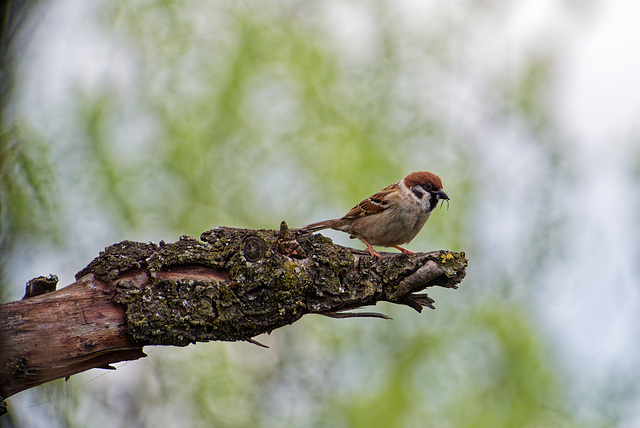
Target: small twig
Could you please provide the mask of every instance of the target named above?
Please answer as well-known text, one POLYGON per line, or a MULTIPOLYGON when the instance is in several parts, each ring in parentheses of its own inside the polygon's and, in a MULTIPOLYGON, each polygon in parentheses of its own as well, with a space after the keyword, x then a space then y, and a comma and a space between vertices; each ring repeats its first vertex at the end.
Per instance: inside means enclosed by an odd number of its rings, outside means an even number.
POLYGON ((378 318, 388 320, 392 320, 392 318, 387 315, 381 313, 375 312, 328 312, 324 313, 319 314, 327 317, 339 319, 348 318, 358 318, 362 317, 373 318, 378 318))

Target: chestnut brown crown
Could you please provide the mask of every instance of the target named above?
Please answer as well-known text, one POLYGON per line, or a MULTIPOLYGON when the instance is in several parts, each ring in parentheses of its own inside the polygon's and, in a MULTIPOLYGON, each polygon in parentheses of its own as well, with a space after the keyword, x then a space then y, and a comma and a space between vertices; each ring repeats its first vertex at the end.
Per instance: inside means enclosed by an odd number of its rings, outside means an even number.
POLYGON ((404 178, 404 183, 406 187, 410 189, 416 185, 422 185, 430 182, 435 190, 442 190, 443 186, 442 182, 439 176, 433 173, 426 171, 418 171, 411 173, 404 178))

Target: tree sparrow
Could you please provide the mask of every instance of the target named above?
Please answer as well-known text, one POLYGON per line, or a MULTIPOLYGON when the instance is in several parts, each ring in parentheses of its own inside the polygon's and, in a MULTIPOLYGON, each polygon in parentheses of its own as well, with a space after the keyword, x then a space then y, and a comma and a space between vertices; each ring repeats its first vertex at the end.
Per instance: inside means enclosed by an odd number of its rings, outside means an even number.
POLYGON ((332 229, 349 233, 352 238, 358 238, 363 241, 371 255, 380 258, 380 253, 373 249, 372 245, 393 247, 409 255, 414 254, 398 245, 409 243, 421 230, 440 200, 449 200, 448 196, 443 190, 441 179, 435 174, 425 171, 412 172, 397 183, 391 185, 359 203, 342 218, 323 221, 307 225, 303 228, 313 233, 325 229, 332 229))

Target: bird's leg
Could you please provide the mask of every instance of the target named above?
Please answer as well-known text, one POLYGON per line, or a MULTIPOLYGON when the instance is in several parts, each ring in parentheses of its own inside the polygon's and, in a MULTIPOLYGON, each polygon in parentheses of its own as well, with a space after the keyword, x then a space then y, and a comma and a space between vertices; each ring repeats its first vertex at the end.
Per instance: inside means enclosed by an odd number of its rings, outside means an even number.
POLYGON ((367 251, 373 256, 379 258, 381 258, 381 254, 375 250, 373 248, 364 238, 360 238, 365 244, 367 247, 367 251))
POLYGON ((392 246, 395 248, 406 254, 410 255, 414 255, 414 253, 410 251, 399 246, 392 246))

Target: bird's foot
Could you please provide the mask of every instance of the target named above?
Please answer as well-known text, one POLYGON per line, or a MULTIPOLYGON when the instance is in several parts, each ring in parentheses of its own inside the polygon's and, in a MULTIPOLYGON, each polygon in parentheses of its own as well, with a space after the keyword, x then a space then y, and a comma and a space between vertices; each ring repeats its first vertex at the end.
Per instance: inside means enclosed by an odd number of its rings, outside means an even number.
POLYGON ((367 246, 367 250, 371 256, 379 258, 383 257, 381 255, 381 254, 374 249, 373 248, 369 242, 362 238, 360 238, 366 245, 367 246))
POLYGON ((414 253, 413 252, 401 247, 396 245, 397 246, 392 246, 395 248, 408 255, 414 255, 414 253))

